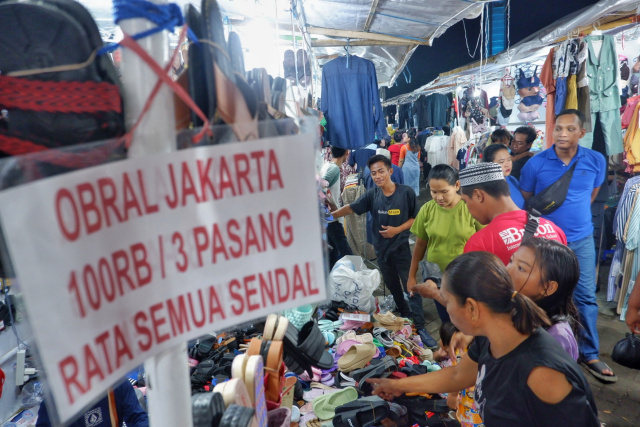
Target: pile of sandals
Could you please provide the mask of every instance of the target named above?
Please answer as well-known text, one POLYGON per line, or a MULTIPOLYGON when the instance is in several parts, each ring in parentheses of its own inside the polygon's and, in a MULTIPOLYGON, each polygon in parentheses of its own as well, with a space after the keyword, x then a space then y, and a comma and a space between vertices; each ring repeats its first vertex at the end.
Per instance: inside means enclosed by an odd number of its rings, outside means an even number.
POLYGON ((214 336, 210 335, 191 343, 189 353, 192 365, 193 413, 196 426, 225 425, 224 418, 231 417, 242 426, 319 426, 328 421, 337 427, 346 426, 407 425, 436 426, 459 425, 450 415, 445 397, 438 395, 405 395, 390 403, 372 394, 373 388, 368 380, 378 378, 403 378, 439 370, 440 366, 435 363, 431 349, 425 348, 413 330, 409 320, 398 317, 389 312, 369 316, 339 302, 332 302, 327 319, 320 311, 299 329, 286 317, 275 314, 269 315, 264 323, 214 336), (240 420, 240 414, 252 412, 253 416, 240 420), (352 320, 354 313, 364 318, 363 322, 352 320), (233 410, 228 416, 229 408, 245 407, 233 410))

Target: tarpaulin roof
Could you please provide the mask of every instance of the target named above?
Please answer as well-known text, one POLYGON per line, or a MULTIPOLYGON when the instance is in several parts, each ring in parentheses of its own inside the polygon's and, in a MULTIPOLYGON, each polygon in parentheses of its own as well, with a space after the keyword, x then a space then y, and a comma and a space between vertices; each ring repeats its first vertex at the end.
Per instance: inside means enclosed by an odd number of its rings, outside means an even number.
POLYGON ((637 17, 640 0, 602 0, 594 5, 575 12, 559 20, 521 41, 509 49, 482 62, 475 63, 441 74, 435 79, 412 92, 392 98, 386 101, 384 105, 408 102, 412 101, 420 94, 424 94, 448 91, 459 83, 468 83, 473 75, 480 82, 500 78, 505 67, 525 62, 542 62, 549 51, 549 47, 555 44, 570 35, 575 37, 583 33, 587 33, 596 27, 603 30, 613 32, 620 31, 633 25, 638 25, 637 17))
POLYGON ((427 45, 451 26, 463 19, 475 18, 481 14, 485 4, 497 0, 407 0, 403 1, 383 0, 284 0, 262 1, 258 7, 256 0, 219 0, 220 9, 233 21, 233 17, 250 18, 260 16, 276 22, 284 28, 291 28, 291 12, 295 17, 295 24, 303 28, 303 35, 319 66, 345 53, 345 46, 349 43, 349 53, 370 60, 375 64, 379 85, 392 86, 418 45, 427 45))

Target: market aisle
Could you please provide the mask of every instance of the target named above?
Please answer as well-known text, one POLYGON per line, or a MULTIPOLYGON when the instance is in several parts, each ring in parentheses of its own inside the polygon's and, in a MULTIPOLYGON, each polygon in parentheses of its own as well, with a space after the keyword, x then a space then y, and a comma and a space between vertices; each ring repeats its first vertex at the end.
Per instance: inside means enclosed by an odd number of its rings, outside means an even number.
POLYGON ((618 320, 618 315, 614 315, 615 305, 611 308, 613 303, 606 302, 606 288, 601 285, 605 282, 609 271, 609 266, 601 266, 600 273, 600 281, 602 290, 598 293, 599 315, 597 324, 600 340, 601 359, 613 369, 618 378, 617 383, 605 385, 596 380, 593 376, 587 374, 587 379, 590 384, 599 409, 600 419, 608 427, 628 427, 640 425, 640 371, 623 367, 612 361, 611 353, 615 345, 629 330, 625 323, 618 320))
MULTIPOLYGON (((603 290, 598 293, 599 315, 597 324, 601 345, 601 359, 611 367, 619 378, 617 383, 606 385, 601 383, 582 369, 592 389, 599 411, 600 421, 608 427, 635 427, 640 426, 640 371, 622 367, 611 360, 611 353, 616 343, 623 338, 628 329, 625 323, 618 320, 611 303, 606 302, 606 287, 601 285, 603 290)), ((438 330, 441 324, 433 300, 424 299, 423 305, 426 322, 426 328, 434 339, 439 340, 438 330)), ((429 192, 422 181, 418 201, 421 206, 431 199, 429 192)), ((600 284, 606 283, 609 271, 609 265, 601 265, 600 272, 600 284)), ((413 251, 413 242, 411 246, 413 251)))

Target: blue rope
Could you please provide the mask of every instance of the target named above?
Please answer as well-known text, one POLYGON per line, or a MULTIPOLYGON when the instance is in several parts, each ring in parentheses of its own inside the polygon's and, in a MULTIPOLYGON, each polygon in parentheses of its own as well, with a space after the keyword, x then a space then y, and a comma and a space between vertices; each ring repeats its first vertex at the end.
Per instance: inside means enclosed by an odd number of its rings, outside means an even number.
MULTIPOLYGON (((156 27, 131 36, 135 41, 152 35, 165 30, 169 31, 173 33, 175 27, 180 27, 184 24, 184 20, 180 6, 174 3, 159 5, 146 0, 113 0, 114 16, 114 20, 117 25, 122 20, 138 18, 144 18, 156 24, 156 27)), ((114 51, 119 47, 119 43, 108 43, 96 53, 100 55, 114 51)), ((197 42, 197 38, 190 28, 188 32, 189 39, 197 42)))

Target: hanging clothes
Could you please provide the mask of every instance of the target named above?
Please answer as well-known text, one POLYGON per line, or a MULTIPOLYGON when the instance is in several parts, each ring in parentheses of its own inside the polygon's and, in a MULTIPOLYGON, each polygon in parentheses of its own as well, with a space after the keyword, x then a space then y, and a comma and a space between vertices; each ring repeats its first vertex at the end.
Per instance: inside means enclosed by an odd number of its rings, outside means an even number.
POLYGON ((532 122, 540 117, 537 111, 542 103, 543 99, 539 94, 540 79, 537 74, 537 65, 531 77, 527 77, 521 69, 519 69, 519 76, 517 80, 518 92, 521 97, 521 101, 518 107, 519 111, 518 118, 524 122, 532 122))
MULTIPOLYGON (((617 77, 618 70, 617 63, 617 56, 614 37, 607 35, 594 36, 590 35, 584 38, 588 46, 587 75, 589 80, 590 96, 590 111, 592 126, 599 120, 603 131, 608 155, 618 154, 623 151, 620 115, 619 110, 621 106, 617 77), (600 50, 597 54, 593 46, 598 43, 602 43, 600 50)), ((580 144, 588 148, 593 146, 593 132, 589 132, 581 139, 580 144)))
POLYGON ((371 61, 351 55, 337 58, 325 64, 322 71, 322 80, 321 109, 327 121, 328 140, 331 144, 342 148, 353 149, 361 147, 374 141, 377 133, 380 138, 387 135, 382 108, 380 102, 375 67, 371 61))
POLYGON ((464 158, 464 154, 460 153, 467 141, 466 135, 463 129, 459 126, 456 126, 452 129, 449 144, 449 150, 448 154, 449 164, 456 169, 463 169, 463 162, 460 160, 464 158))
POLYGON ((438 164, 449 164, 448 157, 449 143, 450 137, 445 135, 439 136, 434 135, 428 138, 426 142, 425 149, 428 154, 428 160, 430 165, 434 166, 438 164))
POLYGON ((578 53, 578 57, 579 66, 577 79, 578 103, 577 109, 583 113, 585 117, 585 121, 583 124, 583 128, 588 132, 592 132, 591 113, 590 100, 589 79, 587 73, 588 45, 583 39, 580 43, 580 48, 578 53))
POLYGON ((414 120, 414 126, 421 130, 429 126, 427 123, 426 98, 426 95, 420 95, 412 105, 412 109, 414 120))
MULTIPOLYGON (((431 94, 424 99, 424 103, 425 127, 442 127, 447 125, 448 121, 448 111, 451 106, 451 100, 446 94, 431 94)), ((422 127, 418 128, 422 130, 422 127)))
POLYGON ((395 124, 396 119, 397 107, 396 105, 389 105, 385 107, 384 108, 384 114, 387 118, 387 124, 395 124))
POLYGON ((418 153, 412 151, 407 148, 402 168, 405 185, 410 186, 414 191, 416 195, 419 195, 420 170, 420 166, 418 158, 418 153))
POLYGON ((618 301, 617 311, 623 321, 625 316, 628 303, 628 299, 634 285, 634 281, 640 269, 640 258, 637 252, 640 234, 640 177, 633 177, 628 180, 618 203, 613 226, 613 230, 616 237, 616 249, 609 273, 607 295, 607 301, 618 301))
MULTIPOLYGON (((639 118, 640 110, 640 102, 637 102, 638 99, 630 98, 635 104, 624 139, 624 151, 629 168, 628 172, 640 172, 640 122, 639 118)), ((628 110, 631 108, 631 104, 626 109, 628 110)), ((627 117, 625 110, 625 115, 623 118, 627 117)))
POLYGON ((553 66, 555 51, 552 47, 542 68, 540 75, 541 84, 545 87, 547 95, 546 101, 545 136, 545 140, 546 148, 550 148, 553 144, 553 130, 555 126, 555 95, 556 89, 555 84, 555 80, 553 76, 553 66))
POLYGON ((411 103, 406 103, 399 106, 399 116, 398 123, 399 129, 406 129, 410 127, 410 122, 412 121, 411 114, 411 103))

